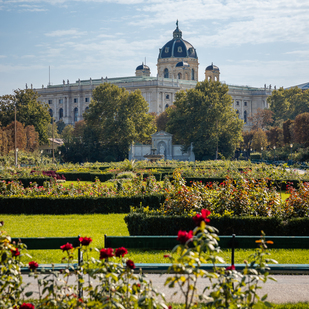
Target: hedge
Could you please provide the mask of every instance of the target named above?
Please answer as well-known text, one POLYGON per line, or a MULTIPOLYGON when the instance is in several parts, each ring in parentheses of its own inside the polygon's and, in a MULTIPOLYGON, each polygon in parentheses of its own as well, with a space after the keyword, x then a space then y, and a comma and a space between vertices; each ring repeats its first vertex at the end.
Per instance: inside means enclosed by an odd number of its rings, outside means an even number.
MULTIPOLYGON (((215 227, 219 230, 219 235, 229 235, 233 234, 240 235, 260 235, 262 229, 267 235, 278 236, 286 236, 290 235, 299 236, 309 236, 309 218, 296 218, 285 221, 279 218, 273 217, 230 217, 232 216, 214 217, 209 216, 211 221, 209 224, 215 227)), ((129 232, 131 236, 144 235, 177 235, 179 230, 185 230, 187 231, 195 229, 195 225, 191 217, 179 216, 153 216, 142 214, 134 213, 126 216, 125 221, 128 227, 129 232)))
POLYGON ((85 172, 61 172, 61 174, 62 176, 63 174, 67 181, 78 181, 76 180, 85 181, 90 181, 94 182, 96 180, 96 176, 101 182, 109 181, 108 180, 115 178, 115 173, 105 173, 85 172))
MULTIPOLYGON (((300 180, 302 181, 296 180, 273 180, 269 179, 271 180, 267 180, 268 187, 275 186, 277 190, 280 190, 285 191, 286 189, 287 183, 295 188, 297 188, 299 184, 300 183, 305 182, 309 182, 309 180, 300 180)), ((187 181, 186 182, 188 186, 191 182, 202 182, 203 184, 212 183, 220 183, 224 182, 227 178, 219 178, 211 177, 213 178, 199 177, 185 177, 183 178, 187 181)), ((262 179, 256 179, 256 181, 260 181, 262 179)))
POLYGON ((160 203, 164 202, 164 195, 149 195, 147 196, 121 197, 102 197, 98 198, 80 197, 61 197, 57 198, 53 197, 39 198, 16 198, 4 197, 0 198, 0 214, 77 214, 100 213, 108 214, 109 213, 130 213, 130 206, 140 206, 140 204, 147 206, 152 209, 156 209, 160 207, 160 203))

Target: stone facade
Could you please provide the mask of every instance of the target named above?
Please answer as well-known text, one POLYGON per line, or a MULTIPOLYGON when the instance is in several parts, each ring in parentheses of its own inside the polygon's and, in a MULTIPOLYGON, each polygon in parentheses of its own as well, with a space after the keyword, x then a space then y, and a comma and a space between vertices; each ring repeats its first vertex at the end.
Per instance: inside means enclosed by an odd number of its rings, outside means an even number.
MULTIPOLYGON (((150 68, 144 64, 137 66, 135 73, 136 76, 116 78, 106 78, 83 80, 78 80, 72 84, 68 80, 59 85, 50 85, 35 90, 39 93, 41 101, 49 104, 50 112, 54 117, 57 122, 61 119, 67 124, 73 124, 77 121, 82 120, 84 111, 88 108, 91 98, 93 89, 101 83, 109 82, 132 91, 139 89, 149 105, 149 112, 153 112, 157 114, 164 112, 166 108, 173 104, 177 92, 181 90, 193 89, 198 81, 198 59, 196 50, 190 43, 182 39, 182 32, 179 30, 177 22, 177 27, 173 34, 173 38, 169 41, 160 49, 157 64, 157 77, 150 77, 150 68)), ((229 93, 233 99, 233 107, 237 110, 239 117, 245 121, 244 130, 248 130, 252 127, 249 121, 249 117, 255 114, 258 108, 264 109, 268 107, 266 99, 272 92, 271 87, 256 88, 252 87, 228 85, 229 89, 229 93)), ((219 81, 220 69, 216 66, 212 64, 205 69, 205 78, 219 81)))
POLYGON ((151 154, 154 149, 154 154, 163 155, 165 159, 169 160, 190 161, 195 161, 195 158, 193 150, 193 145, 187 152, 183 152, 181 145, 172 145, 172 134, 162 131, 152 134, 152 145, 132 145, 129 152, 129 160, 146 160, 146 156, 151 154))

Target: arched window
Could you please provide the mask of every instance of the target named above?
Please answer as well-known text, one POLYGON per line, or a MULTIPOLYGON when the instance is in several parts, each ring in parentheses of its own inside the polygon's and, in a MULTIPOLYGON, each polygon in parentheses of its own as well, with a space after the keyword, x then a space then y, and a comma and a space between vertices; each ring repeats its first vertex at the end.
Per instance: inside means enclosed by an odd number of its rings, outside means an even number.
POLYGON ((78 116, 78 109, 76 106, 74 109, 74 122, 77 122, 78 116))
POLYGON ((178 73, 178 79, 182 79, 182 74, 180 73, 178 73))
POLYGON ((165 109, 169 107, 169 105, 167 103, 165 106, 165 109))
POLYGON ((236 110, 236 113, 239 118, 239 110, 236 110))
POLYGON ((191 72, 191 79, 194 80, 195 78, 194 72, 195 74, 194 69, 192 69, 191 72))
POLYGON ((51 109, 49 109, 50 116, 53 117, 53 110, 51 109))
POLYGON ((89 108, 89 107, 88 105, 85 109, 86 112, 89 108))
POLYGON ((62 119, 63 117, 63 108, 60 108, 59 111, 59 119, 62 119))
POLYGON ((169 78, 169 72, 167 68, 165 68, 164 71, 164 78, 169 78))
POLYGON ((247 123, 247 111, 244 111, 244 122, 247 123))

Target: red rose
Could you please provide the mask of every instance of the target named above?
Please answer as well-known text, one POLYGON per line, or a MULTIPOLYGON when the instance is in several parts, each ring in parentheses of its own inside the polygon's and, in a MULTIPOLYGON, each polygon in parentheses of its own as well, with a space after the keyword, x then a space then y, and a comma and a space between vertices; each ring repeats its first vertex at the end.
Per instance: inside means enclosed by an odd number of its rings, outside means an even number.
POLYGON ((192 230, 188 232, 179 230, 178 232, 178 236, 177 239, 180 243, 184 244, 193 237, 193 233, 192 230))
POLYGON ((195 221, 196 226, 200 226, 201 222, 204 221, 205 223, 210 222, 210 219, 206 218, 212 213, 210 211, 206 209, 202 209, 201 212, 201 214, 197 214, 197 215, 193 217, 194 223, 195 221))
POLYGON ((68 251, 72 249, 73 249, 73 248, 72 244, 68 243, 62 246, 60 246, 60 250, 61 249, 64 251, 62 252, 67 251, 68 251))
POLYGON ((235 266, 233 265, 232 265, 228 267, 227 266, 226 270, 235 270, 235 266))
POLYGON ((35 309, 34 305, 30 303, 24 303, 18 308, 21 309, 35 309))
POLYGON ((127 260, 126 262, 126 266, 131 269, 135 269, 135 265, 133 261, 131 260, 127 260))
POLYGON ((109 257, 113 257, 114 255, 113 251, 115 251, 111 248, 104 248, 100 250, 100 257, 101 261, 103 259, 105 259, 109 257))
POLYGON ((115 252, 115 256, 118 257, 122 256, 123 258, 124 256, 124 255, 128 253, 127 249, 123 247, 119 247, 121 248, 117 248, 115 252))
POLYGON ((12 256, 15 257, 20 255, 20 253, 17 247, 16 250, 11 250, 12 256))
POLYGON ((38 268, 38 266, 39 266, 37 262, 33 261, 30 261, 28 265, 29 265, 30 270, 34 270, 38 268))
POLYGON ((92 241, 93 240, 89 237, 90 238, 86 237, 81 237, 80 236, 79 241, 83 246, 88 246, 92 241))

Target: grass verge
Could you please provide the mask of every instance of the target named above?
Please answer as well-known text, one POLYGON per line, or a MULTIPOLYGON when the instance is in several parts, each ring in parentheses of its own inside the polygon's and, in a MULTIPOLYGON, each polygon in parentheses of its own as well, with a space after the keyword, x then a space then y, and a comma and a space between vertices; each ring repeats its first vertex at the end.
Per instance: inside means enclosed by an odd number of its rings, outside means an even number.
MULTIPOLYGON (((0 221, 4 220, 4 229, 13 237, 39 237, 82 236, 92 237, 93 241, 90 247, 102 248, 104 244, 104 234, 119 236, 130 236, 123 218, 126 214, 88 214, 86 215, 1 215, 0 221)), ((295 249, 285 250, 287 249, 273 249, 270 256, 281 264, 309 264, 309 250, 295 249)), ((150 251, 136 250, 130 249, 127 257, 133 260, 137 263, 167 263, 168 261, 163 256, 171 251, 150 251)), ((29 252, 33 259, 40 263, 60 263, 65 254, 60 250, 33 250, 29 252)), ((235 256, 235 263, 242 263, 249 255, 254 253, 255 250, 237 249, 235 256)), ((231 250, 224 250, 220 255, 225 259, 226 263, 230 263, 231 250)), ((98 258, 98 253, 94 250, 89 255, 98 258)), ((28 262, 30 258, 24 258, 23 261, 28 262)))

